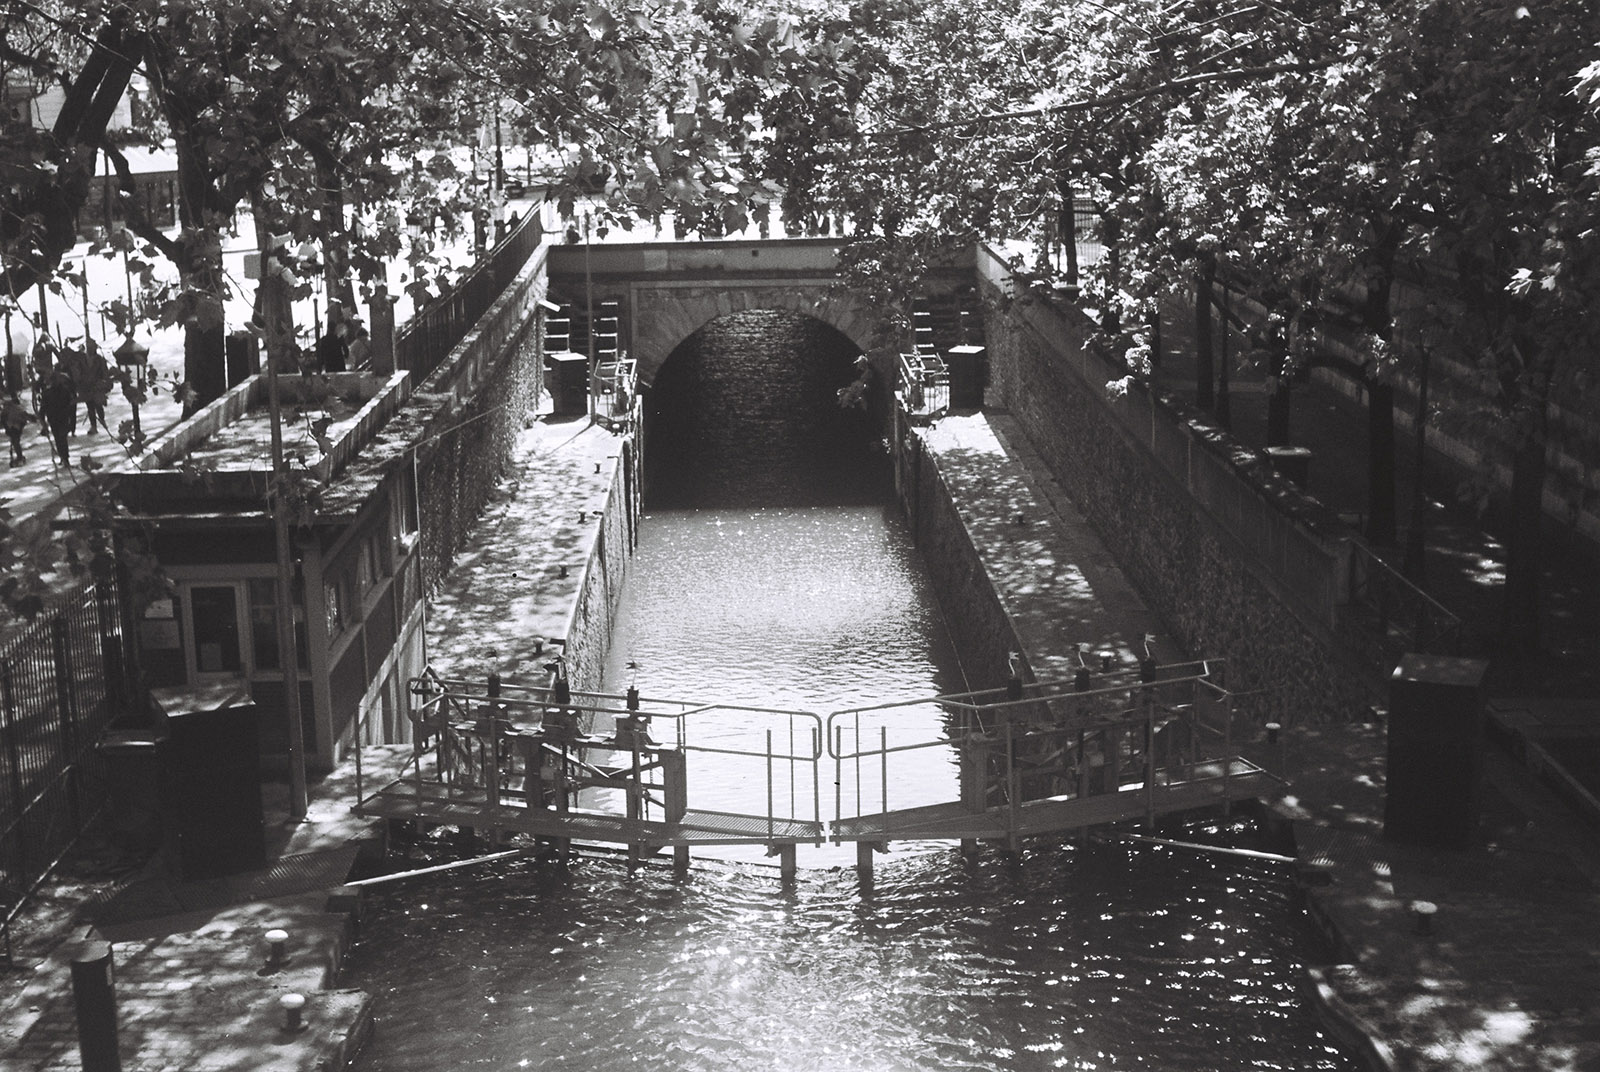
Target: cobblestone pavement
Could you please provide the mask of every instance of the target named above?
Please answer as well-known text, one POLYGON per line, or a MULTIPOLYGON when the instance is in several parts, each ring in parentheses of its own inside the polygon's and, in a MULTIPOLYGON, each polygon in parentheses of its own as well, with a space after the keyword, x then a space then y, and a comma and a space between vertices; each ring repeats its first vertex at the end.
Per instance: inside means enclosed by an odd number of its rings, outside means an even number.
MULTIPOLYGON (((338 967, 356 921, 349 898, 329 899, 347 877, 357 843, 375 838, 375 828, 351 814, 356 788, 353 764, 348 763, 315 784, 312 805, 304 822, 290 823, 284 786, 268 786, 269 871, 206 882, 184 883, 157 856, 135 871, 116 870, 116 851, 93 836, 40 893, 14 930, 11 965, 0 978, 0 1067, 30 1072, 68 1072, 82 1067, 70 965, 86 940, 111 943, 120 1057, 125 1072, 306 1072, 343 1067, 370 1028, 370 1000, 364 993, 335 989, 338 967), (299 1030, 289 1029, 279 999, 292 991, 307 998, 299 1030), (287 930, 286 956, 276 969, 268 966, 266 931, 287 930), (183 912, 186 903, 206 906, 183 912)), ((392 749, 366 755, 367 769, 397 766, 399 754, 392 749)))

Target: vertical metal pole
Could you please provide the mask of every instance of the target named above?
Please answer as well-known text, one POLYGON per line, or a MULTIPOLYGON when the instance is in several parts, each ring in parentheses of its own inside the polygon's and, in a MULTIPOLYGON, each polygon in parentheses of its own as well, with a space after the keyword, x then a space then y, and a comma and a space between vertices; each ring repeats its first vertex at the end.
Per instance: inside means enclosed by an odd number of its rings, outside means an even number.
POLYGON ((772 731, 769 727, 766 731, 766 770, 767 792, 767 831, 769 839, 774 835, 773 793, 773 764, 772 731))
POLYGON ((1224 738, 1223 749, 1223 781, 1224 815, 1231 815, 1231 799, 1229 782, 1231 771, 1233 751, 1231 741, 1231 719, 1233 708, 1231 695, 1224 693, 1216 699, 1222 708, 1224 724, 1223 733, 1224 738))
POLYGON ((836 799, 835 804, 835 821, 842 819, 842 726, 837 724, 834 727, 835 738, 834 742, 835 778, 836 799))
POLYGON ((121 1072, 112 952, 111 944, 104 941, 86 941, 75 951, 71 965, 71 976, 80 1052, 83 1072, 121 1072))
POLYGON ((1013 724, 1008 717, 1005 722, 1008 793, 1008 840, 1016 836, 1019 789, 1015 756, 1013 724))
MULTIPOLYGON (((13 814, 20 819, 25 813, 25 797, 22 776, 22 759, 20 751, 20 732, 16 715, 13 684, 12 663, 6 662, 0 669, 0 713, 3 717, 3 729, 6 754, 10 777, 13 806, 13 814)), ((17 868, 26 875, 28 867, 28 843, 26 838, 19 835, 17 839, 17 868)), ((6 935, 9 942, 9 927, 6 935)))
POLYGON ((888 770, 888 757, 887 734, 886 726, 880 726, 880 759, 882 786, 881 791, 882 824, 884 837, 886 842, 889 830, 889 812, 887 800, 888 770))
POLYGON ((354 757, 356 788, 356 802, 358 806, 363 798, 362 750, 364 731, 362 720, 362 712, 358 709, 354 743, 354 757))
POLYGON ((1154 721, 1153 708, 1147 710, 1147 717, 1145 723, 1145 791, 1147 811, 1147 826, 1153 830, 1155 814, 1154 805, 1154 778, 1155 774, 1154 751, 1154 721))
POLYGON ((855 794, 855 806, 858 813, 862 811, 862 800, 860 775, 861 753, 860 722, 860 714, 858 710, 855 714, 854 743, 855 794))
POLYGON ((81 820, 80 782, 77 760, 78 744, 77 740, 73 681, 73 672, 67 625, 63 612, 51 621, 50 626, 57 691, 57 700, 61 721, 61 736, 62 758, 65 769, 71 830, 77 832, 81 820))
POLYGON ((593 286, 591 264, 591 251, 592 237, 590 231, 590 214, 586 211, 584 215, 584 264, 586 295, 586 314, 587 318, 586 337, 586 370, 587 374, 586 391, 589 418, 593 419, 597 412, 597 403, 595 387, 595 374, 596 356, 594 335, 595 329, 593 286))
POLYGON ((813 759, 811 764, 813 773, 813 787, 814 821, 820 828, 820 759, 822 752, 822 726, 818 724, 812 727, 811 735, 813 759))
MULTIPOLYGON (((276 558, 277 636, 283 672, 290 780, 289 812, 292 820, 304 819, 308 810, 308 794, 298 658, 293 625, 293 559, 289 531, 288 512, 282 485, 288 476, 283 454, 282 421, 278 379, 280 344, 270 346, 267 356, 271 462, 276 490, 271 498, 276 558)), ((282 284, 281 278, 271 274, 264 262, 261 285, 282 284)), ((276 320, 278 303, 270 300, 262 303, 269 316, 276 320)), ((275 324, 267 333, 268 340, 276 344, 283 326, 275 324)), ((272 253, 272 249, 263 249, 263 263, 272 253)), ((311 607, 310 593, 306 593, 305 605, 311 607)))

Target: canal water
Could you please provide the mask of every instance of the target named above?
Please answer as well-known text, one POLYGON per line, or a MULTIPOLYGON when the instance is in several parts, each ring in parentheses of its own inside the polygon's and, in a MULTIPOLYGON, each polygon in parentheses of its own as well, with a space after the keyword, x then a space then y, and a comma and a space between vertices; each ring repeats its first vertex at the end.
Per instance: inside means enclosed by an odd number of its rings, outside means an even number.
MULTIPOLYGON (((448 1068, 584 1070, 784 1070, 1270 1069, 1354 1069, 1320 1032, 1304 997, 1303 963, 1323 955, 1299 910, 1288 869, 1271 862, 1111 841, 1030 843, 1019 861, 988 854, 967 866, 951 846, 902 848, 879 858, 873 895, 857 890, 852 850, 802 848, 800 879, 787 889, 758 850, 702 859, 683 877, 657 866, 631 874, 617 856, 586 856, 567 869, 526 859, 377 886, 342 982, 376 994, 377 1032, 356 1066, 362 1072, 428 1072, 448 1068)), ((851 345, 813 320, 753 312, 717 321, 666 363, 652 393, 646 522, 614 632, 607 683, 656 695, 823 711, 961 689, 961 673, 907 530, 890 507, 887 463, 868 415, 839 411, 832 394, 853 376, 851 345)), ((743 806, 761 779, 714 755, 689 773, 695 807, 743 806)), ((954 794, 951 757, 932 753, 895 785, 897 805, 954 794)), ((1266 848, 1248 822, 1216 819, 1184 829, 1179 837, 1266 848)), ((898 715, 920 733, 938 730, 931 706, 898 715)))

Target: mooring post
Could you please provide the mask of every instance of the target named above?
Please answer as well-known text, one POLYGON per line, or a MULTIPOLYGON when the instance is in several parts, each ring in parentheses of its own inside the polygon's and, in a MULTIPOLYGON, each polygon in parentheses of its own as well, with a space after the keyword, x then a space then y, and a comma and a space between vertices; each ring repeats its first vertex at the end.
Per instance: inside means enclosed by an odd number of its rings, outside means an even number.
POLYGON ((121 1072, 111 944, 104 941, 92 940, 82 943, 73 956, 71 975, 83 1072, 121 1072))

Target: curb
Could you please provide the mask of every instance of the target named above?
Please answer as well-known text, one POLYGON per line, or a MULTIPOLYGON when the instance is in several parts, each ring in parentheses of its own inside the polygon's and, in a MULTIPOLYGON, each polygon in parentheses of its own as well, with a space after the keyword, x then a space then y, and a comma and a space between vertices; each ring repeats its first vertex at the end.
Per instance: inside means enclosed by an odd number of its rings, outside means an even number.
POLYGON ((1374 1027, 1342 998, 1328 981, 1329 972, 1355 966, 1351 965, 1333 965, 1326 967, 1307 966, 1306 970, 1318 1014, 1334 1036, 1355 1052, 1372 1072, 1399 1072, 1400 1068, 1392 1048, 1380 1038, 1374 1027))

